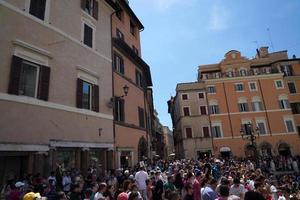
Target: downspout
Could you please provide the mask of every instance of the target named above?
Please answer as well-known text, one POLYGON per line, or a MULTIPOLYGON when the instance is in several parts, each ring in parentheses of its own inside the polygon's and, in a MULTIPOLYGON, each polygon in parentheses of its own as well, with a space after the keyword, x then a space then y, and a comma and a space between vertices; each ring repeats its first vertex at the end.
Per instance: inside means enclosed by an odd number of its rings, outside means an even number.
POLYGON ((261 84, 259 78, 258 81, 260 93, 261 94, 264 107, 267 121, 269 132, 270 130, 270 136, 272 136, 272 131, 270 126, 268 114, 267 109, 265 102, 264 96, 262 90, 261 84))
POLYGON ((214 138, 212 134, 211 118, 210 116, 209 109, 209 105, 206 91, 205 93, 205 97, 207 106, 207 110, 208 112, 207 111, 208 117, 210 130, 211 138, 212 149, 212 153, 213 153, 215 148, 214 147, 214 138))
POLYGON ((232 136, 232 140, 234 138, 232 124, 230 113, 229 107, 228 104, 227 96, 225 88, 225 84, 223 81, 222 85, 223 83, 223 87, 225 98, 226 104, 228 115, 230 126, 232 136))
POLYGON ((116 140, 115 122, 114 115, 115 110, 114 101, 114 78, 113 61, 113 45, 112 38, 113 40, 112 25, 112 21, 113 15, 118 11, 115 11, 111 13, 110 18, 110 24, 111 40, 111 54, 112 62, 111 66, 112 74, 112 92, 113 104, 112 108, 113 112, 113 142, 114 146, 113 147, 114 151, 113 156, 113 168, 116 168, 117 157, 116 140))

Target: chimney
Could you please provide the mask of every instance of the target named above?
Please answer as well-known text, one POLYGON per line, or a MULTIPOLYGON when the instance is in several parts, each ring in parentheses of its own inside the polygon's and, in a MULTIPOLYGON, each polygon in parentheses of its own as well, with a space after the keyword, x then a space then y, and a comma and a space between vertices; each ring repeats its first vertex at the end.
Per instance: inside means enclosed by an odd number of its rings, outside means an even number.
POLYGON ((264 58, 268 56, 269 52, 268 51, 268 47, 260 47, 257 53, 258 53, 258 57, 260 58, 264 58))

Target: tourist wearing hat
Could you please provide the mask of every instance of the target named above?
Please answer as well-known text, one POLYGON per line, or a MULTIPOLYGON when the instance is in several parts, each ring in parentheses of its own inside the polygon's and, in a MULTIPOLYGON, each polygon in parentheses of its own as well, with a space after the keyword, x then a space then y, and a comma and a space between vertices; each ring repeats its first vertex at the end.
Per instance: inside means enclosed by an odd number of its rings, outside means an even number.
POLYGON ((20 200, 23 194, 22 188, 23 188, 25 184, 22 182, 19 181, 15 183, 16 184, 12 186, 12 189, 9 195, 9 198, 7 199, 12 200, 20 200))
POLYGON ((35 200, 41 198, 41 197, 40 193, 28 192, 30 193, 25 194, 23 198, 23 200, 35 200))

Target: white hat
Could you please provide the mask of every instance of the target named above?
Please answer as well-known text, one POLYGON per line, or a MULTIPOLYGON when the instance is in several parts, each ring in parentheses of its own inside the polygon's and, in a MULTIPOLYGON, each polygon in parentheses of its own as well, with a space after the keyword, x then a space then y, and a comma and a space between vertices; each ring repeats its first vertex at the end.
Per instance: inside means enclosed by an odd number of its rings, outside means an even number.
POLYGON ((19 181, 20 182, 16 182, 15 185, 15 187, 19 188, 25 185, 24 183, 19 181))

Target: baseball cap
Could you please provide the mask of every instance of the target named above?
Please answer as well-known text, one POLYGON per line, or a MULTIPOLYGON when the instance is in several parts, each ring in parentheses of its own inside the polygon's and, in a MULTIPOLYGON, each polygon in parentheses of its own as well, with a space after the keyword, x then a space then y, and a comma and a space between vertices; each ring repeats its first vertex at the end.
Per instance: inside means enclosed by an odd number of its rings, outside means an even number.
POLYGON ((22 182, 19 181, 15 183, 15 187, 19 188, 20 187, 24 186, 25 184, 22 182))

